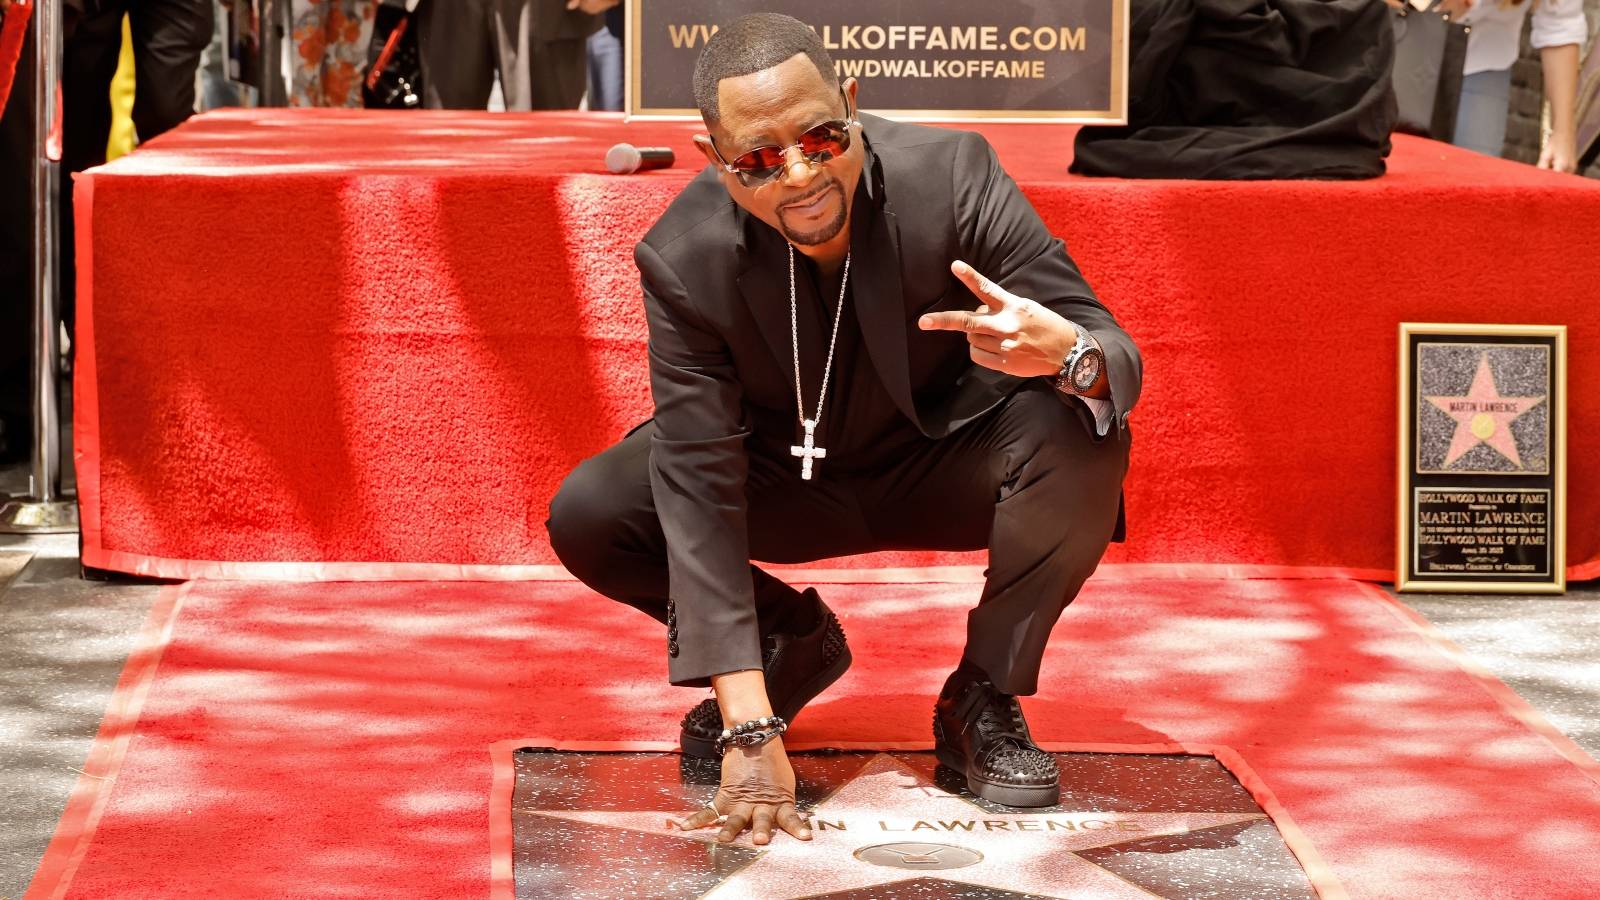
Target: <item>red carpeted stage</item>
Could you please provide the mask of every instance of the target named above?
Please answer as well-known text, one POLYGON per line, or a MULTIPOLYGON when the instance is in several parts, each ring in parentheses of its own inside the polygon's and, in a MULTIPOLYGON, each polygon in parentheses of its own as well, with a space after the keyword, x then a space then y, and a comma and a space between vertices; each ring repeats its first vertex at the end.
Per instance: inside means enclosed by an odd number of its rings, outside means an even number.
MULTIPOLYGON (((697 168, 687 125, 625 125, 611 115, 261 111, 204 115, 79 181, 80 316, 75 423, 86 565, 169 577, 429 578, 539 577, 554 562, 543 529, 549 499, 565 472, 649 414, 644 327, 630 248, 697 168), (616 140, 674 146, 682 162, 670 171, 621 178, 602 174, 603 151, 616 140)), ((985 127, 1013 175, 1144 350, 1147 373, 1128 488, 1130 539, 1112 561, 1231 563, 1257 575, 1309 569, 1383 579, 1391 571, 1394 545, 1397 323, 1408 320, 1568 324, 1571 332, 1569 576, 1600 574, 1600 407, 1585 400, 1600 384, 1600 305, 1592 301, 1600 275, 1600 185, 1400 136, 1387 177, 1369 182, 1185 183, 1084 179, 1066 175, 1073 129, 1038 126, 985 127)), ((974 563, 979 557, 906 553, 828 564, 850 566, 974 563)))
MULTIPOLYGON (((518 743, 670 749, 680 714, 703 694, 668 687, 659 629, 635 612, 561 579, 542 529, 550 496, 567 470, 649 414, 644 328, 630 248, 698 166, 624 178, 599 172, 610 143, 669 144, 692 162, 687 125, 627 126, 608 116, 250 111, 205 115, 80 181, 76 440, 87 566, 175 578, 463 581, 458 584, 259 584, 200 581, 168 590, 153 614, 28 897, 509 895, 509 799, 493 754, 518 743)), ((1071 128, 985 128, 1013 174, 1144 349, 1147 374, 1128 489, 1130 541, 1096 577, 1057 627, 1028 716, 1042 744, 1214 752, 1231 765, 1286 836, 1323 897, 1594 897, 1600 886, 1592 844, 1600 766, 1376 587, 1317 575, 1387 577, 1394 539, 1397 324, 1405 320, 1552 323, 1570 326, 1570 575, 1600 576, 1600 409, 1583 401, 1600 383, 1600 309, 1589 297, 1599 279, 1600 185, 1400 137, 1389 177, 1364 183, 1140 183, 1067 177, 1071 128)), ((905 553, 825 563, 791 577, 820 582, 848 627, 857 665, 807 711, 787 740, 793 746, 926 747, 932 697, 959 653, 966 611, 976 599, 979 556, 905 553)))

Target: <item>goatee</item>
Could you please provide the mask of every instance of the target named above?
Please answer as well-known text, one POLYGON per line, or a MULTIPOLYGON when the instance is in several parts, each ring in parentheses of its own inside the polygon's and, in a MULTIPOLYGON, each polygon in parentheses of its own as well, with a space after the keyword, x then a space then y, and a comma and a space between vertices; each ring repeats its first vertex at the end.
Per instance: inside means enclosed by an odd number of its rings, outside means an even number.
POLYGON ((798 230, 790 226, 781 208, 778 213, 779 224, 785 237, 796 246, 812 246, 826 243, 838 235, 846 224, 847 210, 842 195, 842 189, 836 181, 817 193, 821 195, 831 191, 841 195, 837 213, 833 218, 810 230, 798 230))

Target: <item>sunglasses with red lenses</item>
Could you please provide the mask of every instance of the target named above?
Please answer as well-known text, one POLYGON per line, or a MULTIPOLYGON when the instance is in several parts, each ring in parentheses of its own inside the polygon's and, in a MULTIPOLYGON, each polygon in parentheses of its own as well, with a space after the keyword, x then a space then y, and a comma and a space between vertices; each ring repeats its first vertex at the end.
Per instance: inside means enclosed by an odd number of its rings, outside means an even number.
MULTIPOLYGON (((712 146, 726 170, 734 174, 745 187, 755 187, 770 181, 779 175, 786 166, 785 155, 789 147, 770 145, 759 147, 743 153, 730 162, 723 157, 713 138, 712 146)), ((851 145, 850 126, 857 123, 850 119, 824 121, 803 132, 796 143, 790 146, 799 148, 803 156, 812 164, 822 164, 845 153, 851 145)))

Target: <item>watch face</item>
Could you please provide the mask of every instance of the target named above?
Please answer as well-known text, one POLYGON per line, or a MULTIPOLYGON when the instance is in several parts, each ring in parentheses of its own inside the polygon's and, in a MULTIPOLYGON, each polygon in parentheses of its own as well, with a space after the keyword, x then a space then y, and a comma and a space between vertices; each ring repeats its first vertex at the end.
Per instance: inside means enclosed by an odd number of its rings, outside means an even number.
POLYGON ((1084 353, 1076 363, 1071 374, 1071 379, 1075 388, 1081 391, 1089 389, 1098 378, 1101 366, 1100 358, 1097 353, 1084 353))

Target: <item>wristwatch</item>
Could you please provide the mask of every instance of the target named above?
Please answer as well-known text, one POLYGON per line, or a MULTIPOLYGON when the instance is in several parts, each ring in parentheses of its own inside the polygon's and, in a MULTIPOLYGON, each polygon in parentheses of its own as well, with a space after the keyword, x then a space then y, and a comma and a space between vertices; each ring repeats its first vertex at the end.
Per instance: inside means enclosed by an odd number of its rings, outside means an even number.
POLYGON ((1056 389, 1066 394, 1081 395, 1090 391, 1101 378, 1105 370, 1105 357, 1097 342, 1084 328, 1075 326, 1077 333, 1077 342, 1067 355, 1055 380, 1056 389))

